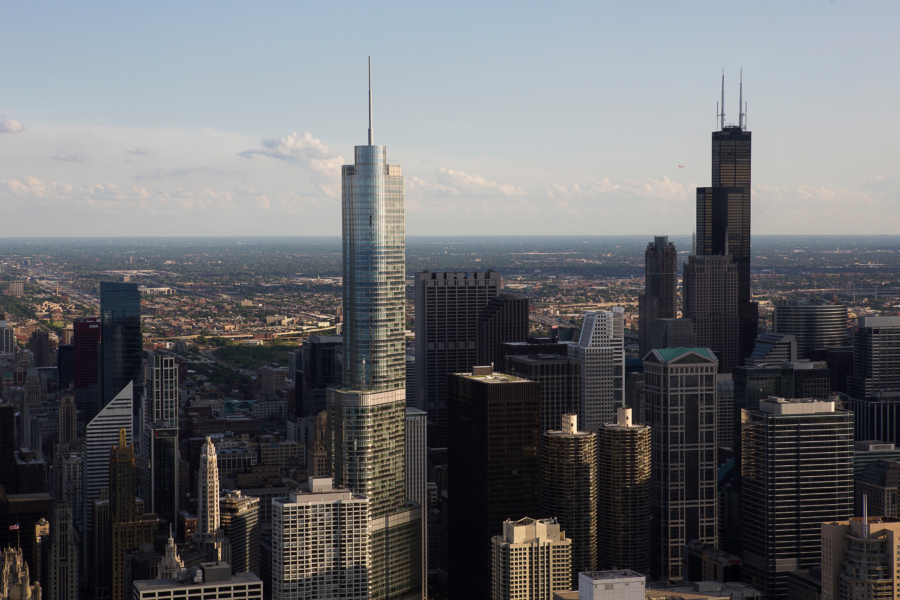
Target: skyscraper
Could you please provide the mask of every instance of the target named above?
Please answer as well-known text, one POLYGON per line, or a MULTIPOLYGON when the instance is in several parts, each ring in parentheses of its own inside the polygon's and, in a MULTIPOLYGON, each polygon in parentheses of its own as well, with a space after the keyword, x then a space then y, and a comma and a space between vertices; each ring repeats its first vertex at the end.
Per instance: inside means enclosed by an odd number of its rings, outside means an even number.
POLYGON ((814 350, 819 348, 844 346, 847 342, 848 310, 846 305, 818 303, 802 303, 795 300, 775 303, 773 322, 773 333, 793 335, 797 342, 797 354, 799 359, 813 359, 814 350))
POLYGON ((552 598, 555 592, 569 591, 572 579, 567 575, 572 571, 571 544, 560 524, 553 518, 541 519, 523 518, 515 521, 505 520, 502 533, 491 539, 492 561, 492 579, 491 600, 513 600, 523 598, 552 598))
POLYGON ((13 353, 17 351, 18 347, 14 330, 8 326, 7 321, 3 320, 0 320, 0 353, 13 353))
POLYGON ((889 389, 894 390, 900 389, 900 317, 861 317, 854 336, 853 349, 853 375, 847 378, 848 392, 853 398, 865 398, 874 396, 875 392, 889 389))
POLYGON ((198 471, 197 516, 197 527, 194 536, 195 541, 206 546, 208 552, 213 554, 212 560, 223 560, 224 533, 221 528, 220 517, 219 484, 218 467, 215 447, 208 436, 200 454, 200 466, 198 471))
POLYGON ((424 272, 416 274, 415 310, 416 320, 416 379, 417 407, 427 412, 434 429, 429 436, 430 447, 447 447, 448 415, 447 376, 451 373, 468 372, 477 362, 477 325, 479 316, 491 300, 499 295, 502 288, 502 278, 499 273, 489 270, 484 272, 424 272))
POLYGON ((386 146, 374 146, 371 122, 371 89, 370 85, 370 123, 368 145, 354 147, 355 164, 342 166, 342 181, 343 367, 341 389, 329 388, 326 403, 330 434, 328 452, 334 475, 334 484, 368 497, 372 520, 370 546, 378 549, 369 566, 372 597, 387 600, 420 597, 422 589, 422 508, 405 499, 405 238, 404 183, 401 166, 387 163, 386 146))
POLYGON ((760 402, 758 410, 741 410, 742 461, 741 476, 743 574, 744 580, 763 592, 768 600, 787 600, 786 577, 788 572, 809 568, 819 564, 821 559, 820 531, 822 522, 847 520, 853 513, 853 414, 834 408, 834 402, 773 398, 760 402))
POLYGON ((250 496, 243 496, 240 490, 229 490, 220 499, 220 520, 224 535, 228 538, 230 551, 230 563, 233 573, 252 572, 258 575, 260 571, 258 546, 260 541, 259 498, 250 496))
POLYGON ((34 367, 43 367, 56 366, 51 363, 52 357, 51 348, 51 344, 49 336, 49 331, 40 330, 36 330, 32 332, 28 345, 28 349, 34 354, 34 367))
POLYGON ((58 443, 70 445, 76 443, 76 407, 74 399, 74 394, 70 392, 61 393, 58 417, 59 423, 59 430, 58 443))
POLYGON ((75 370, 74 357, 74 345, 60 344, 57 348, 57 358, 56 362, 57 372, 58 386, 60 390, 66 390, 72 387, 74 383, 74 374, 75 370))
POLYGON ((479 316, 476 328, 476 365, 494 365, 499 370, 503 369, 499 362, 498 347, 499 343, 518 342, 524 342, 528 339, 529 323, 529 300, 508 294, 503 294, 490 300, 479 316))
POLYGON ((56 502, 51 512, 50 523, 50 550, 48 563, 49 569, 46 577, 48 598, 53 598, 61 600, 78 600, 78 548, 76 543, 71 506, 64 502, 56 502))
MULTIPOLYGON (((758 332, 758 304, 753 302, 750 289, 751 229, 751 132, 746 131, 744 105, 740 106, 738 125, 726 125, 724 117, 724 74, 720 129, 712 133, 712 187, 697 188, 696 239, 696 254, 702 256, 718 255, 730 257, 736 268, 738 329, 728 329, 726 336, 737 338, 739 359, 749 355, 758 332)), ((698 336, 697 344, 703 346, 708 343, 698 336)), ((727 358, 722 358, 726 363, 723 369, 728 369, 727 358)), ((720 350, 711 344, 713 350, 720 350)))
POLYGON ((474 368, 472 372, 452 375, 448 379, 449 442, 448 446, 449 532, 449 581, 451 598, 488 598, 491 590, 491 573, 490 538, 502 533, 503 522, 508 519, 516 520, 540 513, 540 462, 538 452, 540 436, 540 384, 513 376, 493 372, 489 366, 474 368))
POLYGON ((429 507, 429 501, 427 491, 427 413, 418 409, 407 407, 406 412, 405 443, 406 447, 405 470, 405 494, 407 498, 421 505, 423 514, 422 536, 423 572, 422 580, 423 584, 423 598, 427 591, 428 539, 428 525, 427 518, 429 507))
POLYGON ((645 254, 645 287, 639 298, 639 319, 640 357, 644 357, 651 348, 650 342, 653 325, 657 319, 674 319, 676 315, 676 297, 678 262, 674 243, 668 242, 668 236, 655 236, 653 242, 648 244, 645 254))
MULTIPOLYGON (((572 414, 578 415, 582 410, 581 396, 582 392, 582 364, 579 360, 553 354, 536 354, 524 356, 508 356, 506 372, 531 381, 538 381, 541 385, 541 433, 559 428, 563 415, 572 414)), ((563 528, 568 530, 567 524, 563 523, 563 528)))
POLYGON ((101 408, 113 398, 130 382, 134 388, 135 398, 141 398, 142 374, 142 336, 140 318, 140 294, 137 283, 101 282, 100 287, 101 315, 101 334, 100 355, 101 377, 101 408))
POLYGON ((82 476, 82 533, 84 573, 88 575, 92 566, 86 557, 92 556, 91 548, 92 540, 91 533, 94 529, 94 502, 100 500, 101 491, 110 488, 110 448, 118 443, 120 430, 126 429, 126 440, 131 440, 133 421, 132 412, 133 390, 130 382, 87 424, 83 453, 82 476))
POLYGON ((821 600, 895 599, 900 588, 900 579, 897 574, 900 564, 900 519, 870 512, 873 516, 854 517, 850 519, 821 523, 822 562, 821 567, 821 600))
POLYGON ((681 577, 681 550, 686 543, 695 540, 715 546, 717 541, 716 406, 716 384, 717 360, 711 350, 704 348, 653 349, 644 360, 645 376, 645 401, 649 408, 652 431, 652 574, 655 579, 681 577))
POLYGON ((180 454, 178 448, 178 369, 173 356, 151 351, 146 365, 142 432, 142 459, 139 471, 141 495, 149 505, 149 512, 155 513, 170 523, 175 523, 178 512, 180 454))
POLYGON ((341 380, 341 374, 337 359, 337 354, 343 342, 343 338, 339 336, 312 336, 303 342, 300 351, 302 358, 302 367, 296 375, 295 387, 296 391, 297 415, 303 417, 314 417, 326 409, 326 388, 339 384, 341 380))
POLYGON ((98 368, 98 356, 101 334, 100 319, 96 317, 77 317, 73 324, 74 335, 73 342, 75 354, 75 389, 82 389, 99 383, 98 368))
POLYGON ((624 310, 620 307, 615 307, 610 311, 598 312, 586 311, 579 342, 570 346, 569 356, 582 362, 581 395, 582 406, 579 411, 579 416, 587 430, 594 430, 605 423, 614 422, 617 408, 624 406, 624 310))
POLYGON ((597 431, 597 482, 598 494, 597 507, 598 565, 600 569, 625 568, 646 574, 650 572, 651 562, 652 509, 651 504, 651 427, 633 423, 631 409, 621 407, 617 412, 617 422, 603 425, 597 431))
MULTIPOLYGON (((683 268, 683 317, 692 320, 696 346, 709 348, 717 354, 721 373, 729 373, 741 362, 741 349, 738 283, 738 270, 730 255, 690 255, 683 268)), ((754 337, 746 354, 751 354, 754 337)))
MULTIPOLYGON (((597 434, 578 430, 577 415, 567 414, 560 417, 561 429, 543 432, 541 452, 541 514, 555 517, 560 527, 571 541, 571 572, 570 589, 577 587, 578 576, 580 572, 596 570, 597 561, 597 504, 598 488, 596 446, 597 434)), ((608 544, 610 540, 605 539, 603 545, 608 544)))

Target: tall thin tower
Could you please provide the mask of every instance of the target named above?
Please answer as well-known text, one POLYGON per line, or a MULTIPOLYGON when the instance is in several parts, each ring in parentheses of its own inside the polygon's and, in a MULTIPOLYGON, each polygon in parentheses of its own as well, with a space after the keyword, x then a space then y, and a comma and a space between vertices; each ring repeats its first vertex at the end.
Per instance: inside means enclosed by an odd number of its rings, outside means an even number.
POLYGON ((210 544, 215 555, 215 560, 221 560, 224 534, 220 526, 219 485, 216 451, 211 439, 207 437, 206 442, 201 449, 199 473, 198 478, 198 519, 195 537, 201 544, 210 544))
POLYGON ((354 147, 355 164, 342 166, 343 373, 343 388, 328 390, 326 411, 330 431, 328 453, 335 485, 369 497, 372 518, 371 545, 380 549, 370 565, 370 583, 375 598, 404 598, 422 593, 422 506, 405 500, 405 236, 404 183, 401 166, 387 163, 386 146, 374 146, 372 119, 371 59, 369 63, 369 118, 368 145, 354 147))

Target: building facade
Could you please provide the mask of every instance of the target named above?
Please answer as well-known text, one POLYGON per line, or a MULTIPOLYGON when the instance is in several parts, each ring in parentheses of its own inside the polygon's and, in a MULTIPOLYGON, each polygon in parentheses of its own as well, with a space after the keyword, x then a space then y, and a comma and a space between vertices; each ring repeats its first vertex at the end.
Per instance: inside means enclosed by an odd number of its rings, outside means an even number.
POLYGON ((639 350, 641 358, 651 350, 651 333, 656 319, 675 319, 677 310, 676 297, 678 264, 677 251, 673 243, 669 242, 667 236, 655 236, 653 242, 648 244, 645 254, 644 292, 639 296, 639 350))
POLYGON ((492 600, 511 600, 523 598, 552 598, 554 593, 570 589, 571 579, 568 575, 572 571, 571 554, 571 542, 554 518, 542 519, 523 518, 517 521, 507 520, 503 523, 503 534, 493 537, 491 541, 492 557, 492 600))
POLYGON ((508 294, 503 294, 490 300, 479 316, 476 327, 476 362, 469 366, 482 365, 495 365, 499 371, 502 367, 499 362, 498 345, 502 343, 519 342, 524 342, 528 339, 529 325, 529 300, 508 294))
POLYGON ((597 312, 586 311, 579 342, 570 346, 569 357, 582 362, 581 397, 582 406, 578 413, 586 429, 593 430, 604 424, 615 420, 616 409, 624 406, 624 310, 620 307, 613 307, 611 311, 597 312))
POLYGON ((582 409, 581 395, 583 390, 582 381, 582 363, 578 360, 553 354, 537 354, 520 356, 508 356, 506 372, 521 378, 539 382, 541 386, 541 433, 558 428, 563 415, 572 414, 579 415, 582 409))
POLYGON ((853 414, 833 408, 835 402, 770 398, 761 402, 757 410, 741 410, 742 455, 741 476, 742 545, 744 564, 744 580, 763 592, 768 600, 787 600, 786 577, 788 572, 807 569, 820 563, 821 555, 821 522, 849 519, 853 512, 853 414))
POLYGON ((230 557, 230 565, 234 574, 246 572, 260 574, 259 555, 258 549, 260 541, 259 498, 251 496, 244 496, 240 490, 229 490, 221 497, 219 503, 220 521, 224 535, 229 539, 230 557))
POLYGON ((883 390, 900 390, 900 317, 861 317, 853 340, 853 375, 848 377, 848 393, 855 398, 868 398, 883 390))
POLYGON ((793 335, 797 342, 797 353, 799 359, 814 359, 814 351, 821 348, 845 346, 847 342, 848 310, 847 305, 825 304, 807 304, 790 301, 776 304, 774 308, 773 325, 773 333, 793 335))
POLYGON ((652 441, 651 469, 652 477, 652 559, 651 572, 655 579, 682 577, 681 553, 683 545, 693 540, 712 545, 717 545, 716 378, 718 362, 712 351, 706 348, 652 350, 645 359, 645 399, 651 415, 652 441))
MULTIPOLYGON (((684 265, 683 284, 683 317, 692 321, 697 347, 711 348, 718 356, 720 372, 731 373, 733 368, 741 364, 741 346, 738 285, 738 269, 730 255, 692 255, 684 265)), ((754 337, 746 354, 751 354, 754 337)))
POLYGON ((100 319, 101 330, 100 357, 101 407, 106 406, 129 382, 133 387, 133 392, 138 400, 142 395, 142 337, 140 317, 140 294, 137 283, 100 282, 100 291, 101 312, 100 319))
POLYGON ((853 600, 857 599, 890 600, 897 597, 900 590, 900 523, 897 518, 882 516, 865 516, 821 523, 821 600, 853 600))

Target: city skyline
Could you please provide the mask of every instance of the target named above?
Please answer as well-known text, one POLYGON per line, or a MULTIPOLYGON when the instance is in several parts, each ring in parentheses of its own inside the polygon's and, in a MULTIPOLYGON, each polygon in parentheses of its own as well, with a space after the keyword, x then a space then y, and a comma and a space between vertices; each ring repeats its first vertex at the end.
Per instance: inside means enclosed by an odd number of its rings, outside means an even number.
POLYGON ((95 235, 123 229, 139 211, 143 234, 196 235, 199 216, 210 234, 338 234, 339 167, 350 160, 357 127, 364 121, 365 92, 350 76, 371 53, 375 64, 375 125, 407 171, 408 231, 412 236, 464 225, 475 234, 691 233, 695 188, 709 182, 707 132, 714 130, 721 72, 724 65, 726 122, 737 121, 739 69, 743 72, 750 127, 757 132, 754 227, 760 234, 892 232, 900 222, 895 209, 900 179, 890 153, 897 83, 887 44, 898 8, 805 2, 787 7, 773 4, 709 11, 700 7, 660 5, 646 14, 633 7, 572 7, 549 14, 523 6, 512 19, 499 7, 361 9, 345 20, 336 7, 265 6, 249 14, 226 6, 207 24, 207 11, 186 7, 176 25, 141 7, 100 17, 85 9, 42 15, 33 7, 18 7, 7 18, 21 24, 0 43, 9 59, 2 73, 7 84, 0 111, 0 203, 17 235, 95 235), (388 41, 376 33, 399 18, 403 36, 388 41), (685 29, 710 31, 701 39, 684 38, 685 29), (716 24, 740 21, 739 32, 716 24), (610 25, 597 36, 592 22, 610 25))

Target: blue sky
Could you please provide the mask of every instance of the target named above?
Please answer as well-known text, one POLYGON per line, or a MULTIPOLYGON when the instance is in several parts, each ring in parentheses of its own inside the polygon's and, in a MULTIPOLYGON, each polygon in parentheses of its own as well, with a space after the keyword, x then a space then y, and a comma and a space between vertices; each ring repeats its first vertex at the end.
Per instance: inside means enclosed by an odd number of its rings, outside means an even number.
POLYGON ((896 147, 900 85, 897 37, 900 3, 827 1, 781 3, 445 3, 22 2, 0 5, 0 192, 1 235, 337 235, 340 231, 339 168, 366 137, 366 56, 373 55, 375 137, 407 177, 407 234, 689 234, 693 228, 695 187, 710 184, 710 143, 723 66, 726 71, 726 120, 737 119, 739 70, 742 66, 753 139, 754 234, 895 233, 900 225, 900 154, 896 147))

